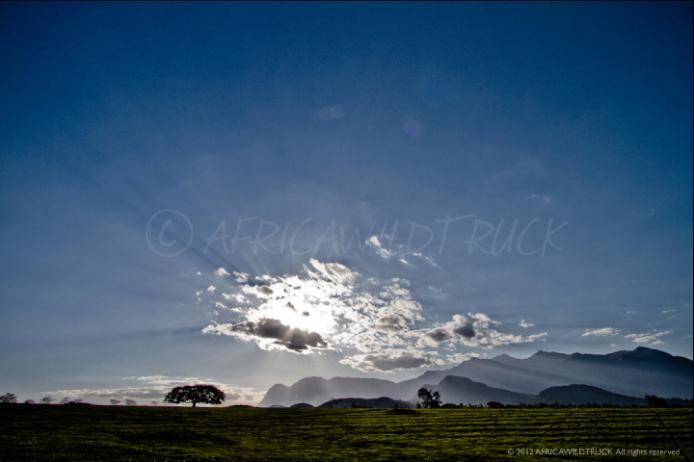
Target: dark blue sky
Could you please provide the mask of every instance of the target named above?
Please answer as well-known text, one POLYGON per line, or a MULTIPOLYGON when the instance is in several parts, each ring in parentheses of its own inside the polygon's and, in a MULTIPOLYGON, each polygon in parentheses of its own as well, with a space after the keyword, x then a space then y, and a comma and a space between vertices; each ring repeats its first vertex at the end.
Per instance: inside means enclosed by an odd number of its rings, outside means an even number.
MULTIPOLYGON (((529 354, 538 349, 602 352, 645 345, 692 357, 692 12, 690 3, 495 3, 302 3, 1 4, 0 9, 0 138, 0 310, 0 388, 34 397, 48 391, 138 386, 140 376, 209 378, 232 387, 258 390, 307 375, 377 375, 408 378, 423 368, 453 363, 455 354, 529 354), (368 307, 405 320, 398 335, 376 329, 361 333, 382 340, 373 345, 339 338, 326 320, 294 325, 261 297, 234 309, 230 296, 268 283, 284 289, 294 275, 339 293, 337 305, 372 296, 398 277, 398 294, 368 307), (319 333, 327 345, 298 354, 238 326, 267 316, 280 318, 287 328, 319 333), (310 276, 312 258, 359 275, 358 283, 326 287, 324 276, 310 276), (455 328, 457 322, 474 327, 477 335, 438 345, 421 343, 431 329, 455 328), (226 327, 219 336, 200 332, 209 325, 226 327), (443 239, 443 218, 464 217, 453 223, 443 239), (253 284, 235 281, 234 271, 248 274, 253 284), (175 210, 170 227, 165 216, 160 210, 175 210), (337 236, 359 236, 350 245, 337 236), (232 245, 227 236, 247 236, 232 245), (222 266, 230 275, 213 275, 222 266)), ((307 300, 308 319, 319 319, 325 306, 307 300)), ((353 324, 364 327, 376 318, 358 319, 353 324)))

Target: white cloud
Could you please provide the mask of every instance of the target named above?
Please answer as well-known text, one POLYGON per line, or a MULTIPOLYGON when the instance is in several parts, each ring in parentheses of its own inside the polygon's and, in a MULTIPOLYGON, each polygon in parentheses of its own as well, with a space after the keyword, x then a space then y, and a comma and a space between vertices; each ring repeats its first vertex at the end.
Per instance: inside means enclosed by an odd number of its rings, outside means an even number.
POLYGON ((641 333, 634 333, 626 335, 625 334, 625 338, 630 340, 635 343, 641 344, 658 345, 664 343, 660 338, 668 335, 672 333, 672 331, 666 330, 664 331, 656 331, 641 333))
POLYGON ((221 267, 219 267, 216 271, 215 269, 214 275, 220 277, 229 276, 230 274, 225 268, 221 267))
POLYGON ((604 328, 585 329, 582 335, 583 337, 590 336, 612 336, 617 335, 621 333, 620 329, 615 328, 611 327, 602 327, 604 328))
POLYGON ((521 319, 519 326, 523 328, 530 328, 535 327, 535 324, 524 319, 521 319))
POLYGON ((372 235, 365 242, 366 246, 371 248, 375 251, 377 255, 385 259, 391 258, 395 254, 390 250, 385 248, 381 242, 378 236, 372 235))
POLYGON ((373 250, 378 256, 385 260, 396 258, 398 262, 408 267, 416 267, 412 260, 424 262, 435 268, 439 267, 437 261, 433 258, 424 254, 420 251, 414 251, 409 249, 403 245, 396 245, 391 243, 388 247, 384 245, 379 236, 375 235, 371 235, 365 242, 366 247, 373 250))
POLYGON ((227 302, 223 306, 235 303, 223 312, 219 319, 205 328, 203 332, 229 336, 254 343, 264 350, 283 350, 301 354, 321 353, 329 350, 340 354, 342 363, 361 370, 392 370, 440 364, 455 360, 457 346, 487 347, 540 340, 547 333, 525 336, 502 333, 491 326, 498 324, 482 313, 454 316, 452 322, 427 328, 418 326, 425 321, 421 304, 413 298, 408 280, 400 278, 384 278, 366 277, 340 263, 326 263, 311 259, 298 273, 275 276, 262 275, 246 279, 223 289, 221 296, 227 302), (450 336, 438 338, 430 332, 440 328, 450 336))
POLYGON ((660 312, 663 314, 672 314, 678 311, 675 309, 664 309, 660 312))
POLYGON ((216 291, 216 287, 213 285, 211 285, 207 287, 206 291, 209 293, 214 293, 216 291))

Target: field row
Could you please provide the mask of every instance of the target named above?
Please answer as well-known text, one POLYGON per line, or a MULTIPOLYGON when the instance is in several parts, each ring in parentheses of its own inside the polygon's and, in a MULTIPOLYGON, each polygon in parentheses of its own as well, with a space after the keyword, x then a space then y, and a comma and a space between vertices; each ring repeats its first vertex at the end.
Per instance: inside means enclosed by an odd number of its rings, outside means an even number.
POLYGON ((614 450, 662 451, 663 455, 624 455, 625 460, 683 460, 682 451, 691 458, 692 409, 602 408, 480 409, 419 410, 413 413, 398 413, 391 410, 352 409, 321 410, 222 408, 185 408, 25 406, 18 405, 0 409, 0 460, 295 460, 318 461, 369 460, 539 460, 579 459, 584 460, 620 460, 614 450), (601 453, 575 455, 557 454, 556 449, 602 448, 601 453), (680 451, 680 455, 668 455, 666 451, 680 451), (550 453, 537 456, 539 450, 550 453))

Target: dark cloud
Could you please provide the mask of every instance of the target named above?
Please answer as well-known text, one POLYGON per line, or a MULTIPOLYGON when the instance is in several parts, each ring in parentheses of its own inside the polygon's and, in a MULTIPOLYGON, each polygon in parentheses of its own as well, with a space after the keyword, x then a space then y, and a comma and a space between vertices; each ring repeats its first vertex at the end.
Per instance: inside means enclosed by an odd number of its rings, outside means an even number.
POLYGON ((447 340, 451 338, 451 334, 444 328, 437 328, 430 331, 425 334, 437 342, 441 342, 447 340))
POLYGON ((473 322, 468 321, 454 329, 454 333, 468 339, 475 337, 476 333, 473 322))
POLYGON ((258 322, 245 322, 234 325, 232 329, 246 334, 263 338, 276 339, 275 343, 293 351, 303 351, 310 347, 314 348, 319 347, 323 347, 327 345, 323 338, 318 333, 288 326, 276 319, 263 319, 258 322))

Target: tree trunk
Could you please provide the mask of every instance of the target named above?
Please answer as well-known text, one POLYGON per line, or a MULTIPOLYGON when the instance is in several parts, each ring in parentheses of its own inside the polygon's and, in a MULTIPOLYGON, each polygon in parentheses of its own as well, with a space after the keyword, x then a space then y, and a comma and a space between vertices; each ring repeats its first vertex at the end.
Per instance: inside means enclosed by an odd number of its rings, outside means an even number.
POLYGON ((191 402, 193 403, 192 406, 193 408, 196 407, 196 401, 191 402))

